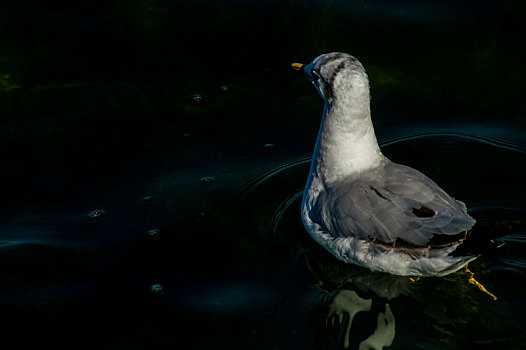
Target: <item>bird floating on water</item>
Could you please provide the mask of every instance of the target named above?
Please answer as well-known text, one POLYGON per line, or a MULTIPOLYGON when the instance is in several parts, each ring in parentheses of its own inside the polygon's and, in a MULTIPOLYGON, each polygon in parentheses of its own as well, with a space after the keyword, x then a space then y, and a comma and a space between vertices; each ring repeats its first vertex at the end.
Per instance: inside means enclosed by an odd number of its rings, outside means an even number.
POLYGON ((313 239, 339 259, 377 271, 406 276, 442 276, 458 270, 477 256, 456 256, 450 255, 465 239, 475 221, 467 212, 465 204, 454 199, 429 178, 417 170, 392 162, 381 153, 371 121, 369 84, 367 75, 361 63, 353 56, 343 53, 322 54, 308 64, 293 63, 292 67, 305 73, 325 102, 322 120, 302 201, 301 212, 303 224, 313 239))

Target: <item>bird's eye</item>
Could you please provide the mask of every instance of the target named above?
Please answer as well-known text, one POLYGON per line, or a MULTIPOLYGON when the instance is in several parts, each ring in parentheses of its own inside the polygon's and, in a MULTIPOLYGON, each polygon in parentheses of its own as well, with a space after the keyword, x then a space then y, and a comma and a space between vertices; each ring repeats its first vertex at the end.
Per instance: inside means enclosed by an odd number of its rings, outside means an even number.
POLYGON ((320 78, 319 74, 315 71, 313 69, 311 72, 312 77, 316 80, 319 80, 320 78))

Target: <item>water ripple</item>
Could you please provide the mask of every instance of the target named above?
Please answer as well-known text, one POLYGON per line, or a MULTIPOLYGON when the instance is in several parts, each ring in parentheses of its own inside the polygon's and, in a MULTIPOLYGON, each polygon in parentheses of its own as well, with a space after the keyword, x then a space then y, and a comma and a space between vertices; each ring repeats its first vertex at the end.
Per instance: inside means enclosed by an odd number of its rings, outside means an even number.
POLYGON ((499 239, 504 242, 515 243, 526 243, 526 233, 521 233, 517 234, 514 234, 505 236, 501 238, 499 239))
POLYGON ((435 133, 427 133, 417 134, 400 137, 396 137, 385 140, 380 143, 380 147, 385 147, 402 142, 430 137, 457 137, 465 139, 479 142, 496 147, 513 151, 521 153, 526 155, 526 147, 521 144, 493 137, 476 135, 472 135, 467 133, 457 132, 437 132, 435 133))
MULTIPOLYGON (((474 141, 498 148, 520 153, 521 154, 526 154, 526 148, 523 144, 502 139, 502 138, 487 135, 471 134, 466 132, 462 132, 445 130, 438 132, 415 133, 398 137, 394 137, 383 140, 378 144, 383 148, 408 141, 433 137, 454 137, 466 140, 474 141)), ((279 174, 296 166, 306 165, 310 163, 312 158, 310 156, 296 159, 287 163, 282 164, 274 168, 262 173, 255 177, 238 186, 238 192, 244 195, 258 187, 263 183, 274 176, 279 174)))
POLYGON ((522 259, 514 258, 501 258, 502 263, 513 267, 516 268, 526 269, 526 260, 522 259))

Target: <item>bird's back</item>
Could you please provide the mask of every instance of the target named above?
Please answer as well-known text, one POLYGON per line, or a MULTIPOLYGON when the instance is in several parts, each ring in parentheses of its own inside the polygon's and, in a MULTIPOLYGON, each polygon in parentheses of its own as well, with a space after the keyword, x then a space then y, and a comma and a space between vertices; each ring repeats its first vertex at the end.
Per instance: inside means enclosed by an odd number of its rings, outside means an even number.
POLYGON ((421 173, 411 168, 388 161, 383 165, 362 175, 347 178, 328 186, 319 195, 310 217, 319 224, 322 230, 334 237, 345 237, 350 236, 379 243, 392 244, 399 241, 416 246, 425 246, 438 236, 452 236, 469 230, 476 221, 468 215, 464 204, 452 198, 433 181, 421 173))

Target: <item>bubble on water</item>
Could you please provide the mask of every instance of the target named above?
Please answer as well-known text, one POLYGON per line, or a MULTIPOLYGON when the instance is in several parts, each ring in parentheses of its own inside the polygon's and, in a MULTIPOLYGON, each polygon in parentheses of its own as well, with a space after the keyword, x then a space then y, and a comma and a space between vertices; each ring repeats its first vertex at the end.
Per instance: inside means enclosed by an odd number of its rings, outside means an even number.
POLYGON ((270 148, 274 147, 274 144, 270 143, 265 144, 263 147, 266 148, 270 148))
POLYGON ((209 184, 215 181, 215 178, 210 176, 205 176, 200 179, 200 182, 204 184, 209 184))
POLYGON ((189 137, 190 135, 190 133, 185 133, 184 132, 183 137, 189 137))
POLYGON ((231 89, 226 85, 222 85, 220 88, 220 90, 224 92, 227 92, 231 89))
POLYGON ((159 284, 152 284, 150 288, 151 292, 158 294, 164 294, 164 289, 163 285, 159 284))
POLYGON ((155 237, 159 235, 160 230, 158 229, 151 229, 147 231, 148 236, 150 236, 155 237))
POLYGON ((150 195, 145 196, 143 197, 143 201, 150 201, 154 198, 150 195))
POLYGON ((99 210, 94 210, 88 214, 88 218, 99 218, 105 215, 106 215, 106 211, 101 209, 97 209, 99 210))
POLYGON ((196 102, 197 103, 201 103, 204 98, 204 96, 203 95, 199 93, 195 93, 192 97, 192 101, 196 102))

